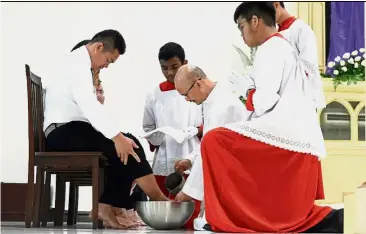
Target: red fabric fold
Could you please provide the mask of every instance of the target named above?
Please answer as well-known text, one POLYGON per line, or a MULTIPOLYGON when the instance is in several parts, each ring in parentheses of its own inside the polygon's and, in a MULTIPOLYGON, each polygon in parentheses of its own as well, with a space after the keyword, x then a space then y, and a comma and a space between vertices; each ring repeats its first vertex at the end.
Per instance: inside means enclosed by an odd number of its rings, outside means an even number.
POLYGON ((280 32, 287 29, 296 21, 296 17, 292 16, 286 19, 281 23, 279 25, 278 32, 280 32))
POLYGON ((258 232, 270 232, 274 233, 281 232, 302 232, 316 225, 328 215, 332 209, 328 207, 321 207, 313 204, 320 195, 324 195, 320 162, 317 157, 308 154, 298 153, 271 146, 244 136, 224 128, 217 128, 207 133, 204 138, 201 147, 204 183, 204 195, 206 211, 206 219, 214 231, 219 232, 245 233, 258 232))
POLYGON ((254 89, 253 89, 249 91, 248 96, 246 102, 246 107, 248 111, 254 111, 255 109, 253 103, 253 96, 256 90, 254 89))

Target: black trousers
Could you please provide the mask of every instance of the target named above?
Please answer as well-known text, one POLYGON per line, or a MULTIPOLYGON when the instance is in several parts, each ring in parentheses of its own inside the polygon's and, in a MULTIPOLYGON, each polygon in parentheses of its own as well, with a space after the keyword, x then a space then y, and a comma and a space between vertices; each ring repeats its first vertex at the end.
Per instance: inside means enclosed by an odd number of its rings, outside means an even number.
POLYGON ((100 199, 100 203, 108 204, 116 207, 129 209, 134 208, 134 199, 130 198, 130 193, 132 182, 136 179, 147 175, 152 174, 152 169, 146 158, 146 156, 142 146, 138 140, 133 135, 128 133, 123 135, 135 141, 139 148, 134 150, 140 158, 142 162, 138 163, 131 155, 126 166, 120 160, 117 155, 113 141, 107 138, 101 133, 96 130, 88 123, 80 121, 74 121, 61 126, 52 131, 48 136, 46 142, 47 151, 92 151, 102 152, 108 159, 110 166, 107 167, 106 174, 107 178, 104 191, 100 199))

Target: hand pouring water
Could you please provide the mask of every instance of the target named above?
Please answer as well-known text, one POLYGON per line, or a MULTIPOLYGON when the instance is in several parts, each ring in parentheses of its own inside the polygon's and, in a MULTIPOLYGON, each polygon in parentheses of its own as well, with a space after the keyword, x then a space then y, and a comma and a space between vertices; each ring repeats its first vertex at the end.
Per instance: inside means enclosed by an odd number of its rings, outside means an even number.
POLYGON ((177 171, 174 171, 176 172, 169 174, 165 180, 165 186, 171 195, 175 196, 182 190, 185 183, 185 179, 181 172, 177 171))

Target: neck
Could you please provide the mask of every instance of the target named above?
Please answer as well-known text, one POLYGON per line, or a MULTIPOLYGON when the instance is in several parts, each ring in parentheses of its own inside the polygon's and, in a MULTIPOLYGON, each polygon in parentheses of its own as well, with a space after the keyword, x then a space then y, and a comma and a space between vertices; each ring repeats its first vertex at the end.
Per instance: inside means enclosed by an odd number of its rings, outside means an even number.
POLYGON ((213 82, 209 80, 206 78, 209 82, 210 81, 210 82, 207 83, 207 87, 208 95, 207 95, 208 97, 214 88, 215 88, 216 84, 217 83, 213 82))
POLYGON ((278 19, 277 23, 280 24, 285 20, 290 17, 292 16, 285 10, 283 10, 282 13, 281 13, 279 18, 278 19))
POLYGON ((259 45, 261 45, 270 37, 274 34, 277 33, 277 29, 275 27, 271 27, 265 26, 265 29, 260 32, 262 32, 260 36, 261 40, 260 38, 259 45))
POLYGON ((93 68, 92 60, 91 59, 92 51, 93 47, 92 49, 92 43, 91 45, 90 43, 86 45, 87 50, 90 57, 91 62, 92 70, 95 71, 95 68, 93 68))

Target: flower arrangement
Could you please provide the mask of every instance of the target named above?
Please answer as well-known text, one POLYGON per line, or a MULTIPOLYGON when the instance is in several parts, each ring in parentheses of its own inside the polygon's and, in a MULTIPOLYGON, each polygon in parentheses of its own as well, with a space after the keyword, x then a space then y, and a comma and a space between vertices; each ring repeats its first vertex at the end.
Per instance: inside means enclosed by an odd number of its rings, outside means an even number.
MULTIPOLYGON (((365 80, 365 68, 366 64, 365 53, 365 48, 361 48, 358 50, 356 50, 351 53, 345 53, 342 57, 338 56, 333 60, 335 61, 330 61, 327 66, 328 70, 332 75, 334 88, 336 90, 337 86, 342 83, 347 83, 347 85, 353 84, 357 84, 357 82, 365 80)), ((327 75, 322 74, 323 77, 327 75)))

